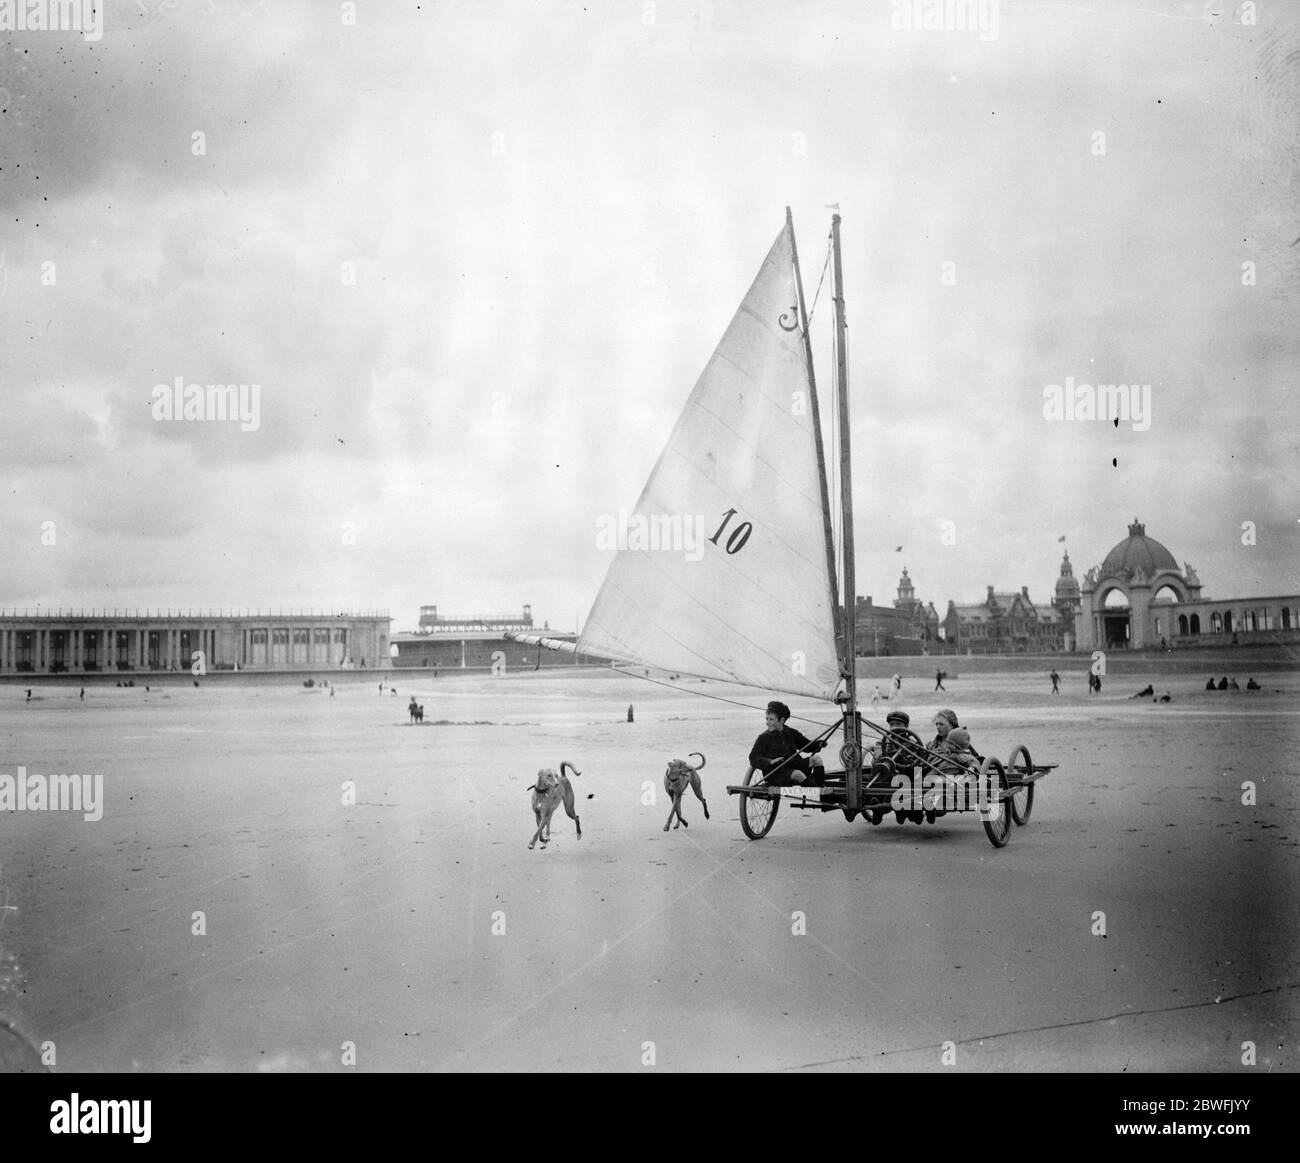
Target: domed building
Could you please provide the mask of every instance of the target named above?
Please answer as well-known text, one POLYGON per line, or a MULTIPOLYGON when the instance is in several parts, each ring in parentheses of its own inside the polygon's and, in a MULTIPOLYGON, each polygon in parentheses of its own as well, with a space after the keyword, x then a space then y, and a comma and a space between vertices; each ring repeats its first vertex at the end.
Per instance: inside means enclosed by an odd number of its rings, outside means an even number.
POLYGON ((857 595, 856 602, 857 651, 859 655, 921 655, 938 638, 939 616, 933 602, 926 603, 916 597, 915 589, 906 567, 904 567, 892 608, 874 605, 872 596, 857 595))
POLYGON ((1064 555, 1054 593, 1052 604, 1058 615, 1061 627, 1061 641, 1060 648, 1068 652, 1074 649, 1077 635, 1077 625, 1081 607, 1080 585, 1074 574, 1067 550, 1064 555))
POLYGON ((1171 606, 1200 600, 1202 585, 1189 563, 1180 572, 1175 557, 1163 544, 1146 535, 1145 526, 1136 520, 1128 528, 1129 536, 1109 550, 1101 565, 1089 569, 1080 588, 1081 614, 1077 622, 1080 650, 1159 647, 1178 633, 1171 606))

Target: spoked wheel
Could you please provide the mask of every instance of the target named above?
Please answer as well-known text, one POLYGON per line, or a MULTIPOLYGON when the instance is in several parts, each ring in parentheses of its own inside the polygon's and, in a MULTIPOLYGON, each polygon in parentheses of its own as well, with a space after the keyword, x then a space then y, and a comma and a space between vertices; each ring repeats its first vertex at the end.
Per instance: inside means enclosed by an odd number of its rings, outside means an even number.
MULTIPOLYGON (((778 811, 780 800, 779 796, 752 796, 741 791, 740 796, 740 819, 742 828, 747 837, 754 841, 765 836, 770 830, 774 822, 778 811)), ((758 773, 752 770, 745 775, 744 786, 749 786, 758 773)))
POLYGON ((979 774, 981 799, 980 815, 987 835, 994 846, 999 848, 1007 845, 1011 829, 1010 796, 1005 771, 1000 761, 990 756, 982 763, 979 774))
POLYGON ((901 735, 901 741, 905 741, 905 745, 893 749, 892 756, 895 766, 913 766, 921 761, 925 753, 925 745, 918 735, 909 729, 893 729, 890 734, 883 737, 884 742, 891 742, 890 735, 894 736, 896 741, 901 735))
MULTIPOLYGON (((1017 825, 1023 825, 1028 822, 1032 810, 1035 788, 1033 782, 1025 782, 1016 787, 1011 796, 1011 815, 1017 825)), ((1010 783, 1028 779, 1033 774, 1033 765, 1027 748, 1019 744, 1011 754, 1006 766, 1010 783)))

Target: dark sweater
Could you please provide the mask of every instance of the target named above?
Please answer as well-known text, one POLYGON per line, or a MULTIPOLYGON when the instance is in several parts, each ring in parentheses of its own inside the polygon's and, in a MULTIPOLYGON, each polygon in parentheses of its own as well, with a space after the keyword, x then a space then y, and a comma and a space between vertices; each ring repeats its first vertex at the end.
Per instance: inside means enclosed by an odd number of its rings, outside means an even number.
MULTIPOLYGON (((787 725, 777 731, 765 731, 759 735, 749 755, 749 763, 763 773, 771 771, 773 764, 769 761, 786 759, 799 751, 813 746, 803 734, 787 725)), ((807 759, 795 759, 781 767, 782 772, 797 770, 808 772, 807 759)))

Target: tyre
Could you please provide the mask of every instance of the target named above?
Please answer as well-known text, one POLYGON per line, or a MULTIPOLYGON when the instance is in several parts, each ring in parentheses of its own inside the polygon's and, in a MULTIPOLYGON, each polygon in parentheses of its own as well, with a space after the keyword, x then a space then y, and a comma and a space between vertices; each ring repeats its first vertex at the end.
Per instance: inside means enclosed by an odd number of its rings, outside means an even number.
MULTIPOLYGON (((1033 806, 1035 787, 1033 782, 1021 782, 1012 792, 1010 808, 1012 817, 1017 825, 1023 825, 1028 822, 1033 806)), ((1009 784, 1013 785, 1033 774, 1033 765, 1027 748, 1022 745, 1017 745, 1006 765, 1009 784)))
POLYGON ((998 848, 1005 846, 1009 839, 1011 828, 1010 797, 1004 767, 998 759, 990 757, 984 760, 979 773, 980 803, 980 815, 985 830, 991 843, 998 848))
MULTIPOLYGON (((775 820, 779 807, 780 799, 779 794, 755 796, 741 792, 739 796, 740 800, 740 817, 742 829, 749 839, 758 840, 765 836, 770 830, 775 820)), ((744 785, 749 786, 758 773, 751 771, 745 775, 744 785)))

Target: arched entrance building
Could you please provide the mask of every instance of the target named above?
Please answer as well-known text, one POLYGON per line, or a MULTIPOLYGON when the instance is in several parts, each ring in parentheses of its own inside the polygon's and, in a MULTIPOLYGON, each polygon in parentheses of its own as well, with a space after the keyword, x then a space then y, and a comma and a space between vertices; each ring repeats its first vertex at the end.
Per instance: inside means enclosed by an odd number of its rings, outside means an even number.
POLYGON ((1136 520, 1128 527, 1129 537, 1110 550, 1101 565, 1089 569, 1080 588, 1082 611, 1078 626, 1080 650, 1103 650, 1156 648, 1182 634, 1198 634, 1201 627, 1181 629, 1188 616, 1177 607, 1200 600, 1202 585, 1189 563, 1180 573, 1175 558, 1165 546, 1146 535, 1144 525, 1136 520))

